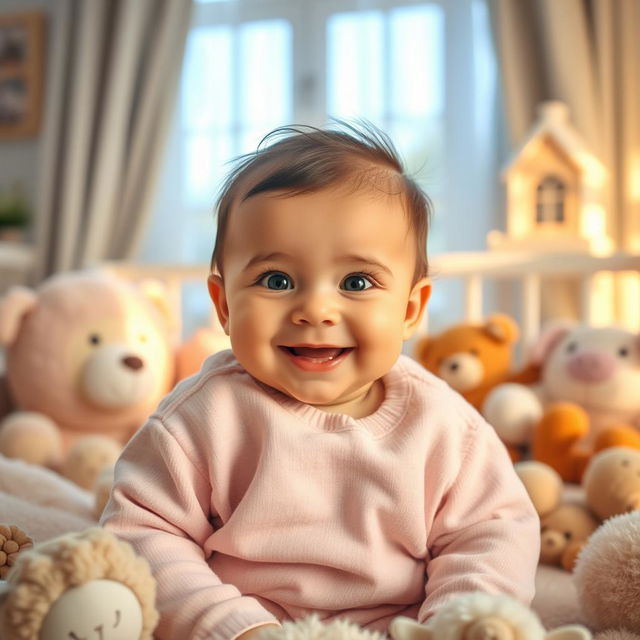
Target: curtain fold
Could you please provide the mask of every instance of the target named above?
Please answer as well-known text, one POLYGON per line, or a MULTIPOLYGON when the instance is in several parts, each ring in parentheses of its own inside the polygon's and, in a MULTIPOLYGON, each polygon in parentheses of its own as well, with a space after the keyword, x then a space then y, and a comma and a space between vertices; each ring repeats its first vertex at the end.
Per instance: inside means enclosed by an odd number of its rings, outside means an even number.
POLYGON ((521 142, 536 118, 536 106, 545 99, 561 100, 568 105, 573 123, 609 171, 608 209, 614 214, 608 217, 609 231, 619 249, 640 252, 640 99, 640 3, 636 0, 488 0, 501 72, 505 108, 512 149, 521 142))
POLYGON ((36 236, 38 255, 37 279, 58 271, 89 266, 108 259, 128 259, 135 255, 146 225, 170 118, 176 98, 182 58, 191 17, 191 0, 59 0, 53 17, 51 54, 42 145, 42 161, 36 236))

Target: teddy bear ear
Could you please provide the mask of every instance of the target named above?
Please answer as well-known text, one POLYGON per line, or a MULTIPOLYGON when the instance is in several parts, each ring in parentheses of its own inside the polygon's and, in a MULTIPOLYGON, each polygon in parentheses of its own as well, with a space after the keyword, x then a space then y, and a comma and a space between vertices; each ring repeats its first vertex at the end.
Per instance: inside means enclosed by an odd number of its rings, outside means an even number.
POLYGON ((591 640, 592 636, 591 632, 585 627, 581 625, 564 625, 548 632, 545 636, 545 640, 591 640))
POLYGON ((508 343, 513 343, 518 339, 519 331, 517 324, 512 318, 504 314, 493 314, 488 317, 483 329, 490 337, 499 342, 508 343))
POLYGON ((24 316, 36 306, 37 302, 37 297, 35 292, 31 289, 20 286, 16 286, 11 288, 5 296, 0 301, 0 345, 7 346, 14 342, 18 334, 24 316))
POLYGON ((404 616, 400 616, 393 619, 389 626, 389 631, 390 635, 393 640, 433 640, 433 634, 429 628, 419 623, 415 620, 404 616))
POLYGON ((136 283, 136 286, 139 290, 152 304, 160 313, 165 320, 169 329, 172 334, 176 331, 179 323, 176 314, 172 308, 170 301, 170 293, 167 287, 161 280, 150 278, 146 278, 136 283))

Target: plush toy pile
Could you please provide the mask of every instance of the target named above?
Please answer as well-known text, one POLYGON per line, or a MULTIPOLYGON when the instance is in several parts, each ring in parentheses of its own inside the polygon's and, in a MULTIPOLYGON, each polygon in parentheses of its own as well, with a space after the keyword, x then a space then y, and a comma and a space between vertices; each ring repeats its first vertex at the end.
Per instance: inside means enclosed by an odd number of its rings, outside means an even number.
MULTIPOLYGON (((569 571, 573 569, 578 555, 589 539, 599 528, 603 522, 614 516, 640 510, 640 450, 623 447, 614 447, 598 452, 590 461, 583 476, 581 498, 565 499, 562 478, 555 470, 543 463, 536 461, 519 462, 515 465, 516 471, 524 485, 541 519, 541 563, 560 566, 569 571)), ((640 537, 635 542, 640 549, 640 537)))
MULTIPOLYGON (((535 419, 529 441, 533 458, 546 463, 557 471, 565 482, 579 483, 590 458, 597 452, 610 447, 622 446, 640 449, 640 334, 619 327, 554 326, 544 332, 534 350, 531 359, 541 367, 540 383, 529 388, 520 386, 510 390, 500 386, 496 387, 485 401, 497 405, 496 413, 509 416, 517 426, 524 395, 539 403, 540 420, 535 419), (500 394, 499 402, 495 402, 494 394, 500 394)), ((509 432, 509 425, 503 421, 500 425, 490 419, 498 431, 509 432)))

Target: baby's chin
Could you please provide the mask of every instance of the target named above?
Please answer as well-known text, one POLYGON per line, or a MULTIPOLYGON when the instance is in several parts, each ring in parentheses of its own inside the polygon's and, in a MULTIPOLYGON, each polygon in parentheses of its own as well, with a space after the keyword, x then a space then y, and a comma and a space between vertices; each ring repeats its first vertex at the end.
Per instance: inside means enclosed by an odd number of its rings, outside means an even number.
POLYGON ((384 395, 383 386, 376 384, 376 380, 364 386, 355 390, 349 390, 339 394, 331 393, 323 393, 317 389, 313 393, 307 391, 278 388, 282 393, 300 402, 314 407, 327 413, 343 413, 359 419, 374 412, 381 403, 384 395))

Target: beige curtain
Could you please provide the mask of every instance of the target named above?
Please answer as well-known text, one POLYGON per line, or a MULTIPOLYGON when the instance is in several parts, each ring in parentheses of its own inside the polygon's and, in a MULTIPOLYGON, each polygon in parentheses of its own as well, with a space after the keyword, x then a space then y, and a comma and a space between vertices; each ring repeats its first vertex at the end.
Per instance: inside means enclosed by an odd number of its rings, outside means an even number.
POLYGON ((610 176, 609 208, 613 213, 609 222, 611 234, 619 248, 640 253, 640 2, 636 0, 489 0, 501 71, 505 106, 512 146, 517 146, 533 123, 537 104, 546 99, 559 99, 569 106, 572 121, 583 137, 608 168, 610 176))
POLYGON ((42 143, 37 230, 38 264, 36 280, 56 271, 90 266, 106 259, 131 258, 135 253, 145 228, 175 99, 191 12, 191 0, 57 0, 49 28, 51 42, 44 128, 42 143))

